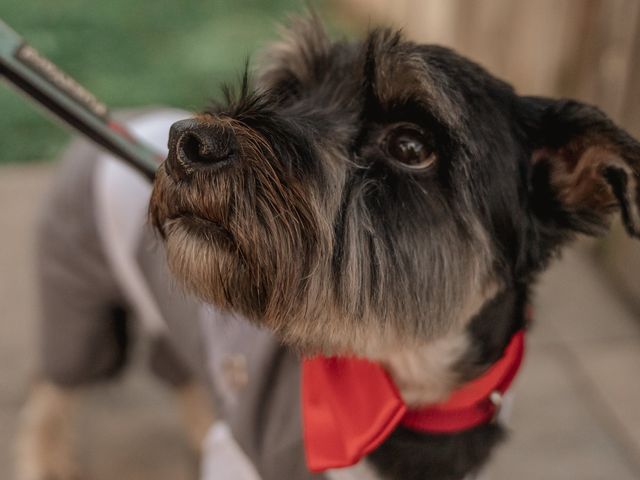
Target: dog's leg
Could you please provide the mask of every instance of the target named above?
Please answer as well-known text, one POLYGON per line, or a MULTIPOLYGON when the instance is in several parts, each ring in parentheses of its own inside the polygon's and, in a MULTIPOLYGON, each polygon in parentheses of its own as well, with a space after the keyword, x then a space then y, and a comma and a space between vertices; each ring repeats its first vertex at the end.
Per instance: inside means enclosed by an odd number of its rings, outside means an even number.
POLYGON ((181 415, 187 439, 194 452, 200 454, 202 450, 202 443, 215 418, 212 399, 202 384, 198 381, 185 361, 167 337, 159 336, 152 340, 150 359, 150 367, 152 372, 175 392, 181 415))
POLYGON ((191 381, 176 388, 176 395, 179 406, 186 435, 192 449, 199 455, 202 453, 203 443, 204 439, 215 419, 215 413, 212 407, 212 403, 203 386, 195 381, 191 381))
POLYGON ((16 439, 16 451, 15 476, 16 480, 75 480, 80 478, 79 471, 73 453, 73 419, 79 394, 76 389, 61 387, 47 381, 39 381, 33 388, 21 413, 20 426, 16 439))

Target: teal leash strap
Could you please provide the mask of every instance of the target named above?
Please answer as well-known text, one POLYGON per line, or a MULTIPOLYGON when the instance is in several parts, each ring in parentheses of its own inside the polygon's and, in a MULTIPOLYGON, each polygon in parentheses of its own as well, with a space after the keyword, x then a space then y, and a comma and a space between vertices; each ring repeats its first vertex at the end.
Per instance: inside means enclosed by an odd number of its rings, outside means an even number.
POLYGON ((104 149, 123 160, 150 180, 153 180, 158 164, 162 159, 157 152, 133 136, 125 126, 111 119, 108 108, 92 94, 32 47, 19 35, 0 19, 0 76, 28 98, 44 109, 56 119, 61 121, 74 131, 88 138, 104 149))

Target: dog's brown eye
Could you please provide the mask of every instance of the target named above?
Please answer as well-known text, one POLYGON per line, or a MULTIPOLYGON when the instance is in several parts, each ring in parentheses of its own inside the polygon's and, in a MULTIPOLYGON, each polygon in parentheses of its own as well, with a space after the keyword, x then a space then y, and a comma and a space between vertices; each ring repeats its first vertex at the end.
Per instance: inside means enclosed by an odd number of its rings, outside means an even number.
POLYGON ((431 165, 436 159, 436 155, 426 138, 420 131, 410 128, 396 128, 387 136, 386 147, 388 154, 405 166, 414 169, 422 169, 431 165))

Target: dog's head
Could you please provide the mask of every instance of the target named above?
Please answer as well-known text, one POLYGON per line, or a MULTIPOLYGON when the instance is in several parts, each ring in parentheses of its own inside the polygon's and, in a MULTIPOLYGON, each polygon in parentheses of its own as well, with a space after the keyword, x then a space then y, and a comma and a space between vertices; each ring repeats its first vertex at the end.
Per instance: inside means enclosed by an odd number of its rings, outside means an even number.
POLYGON ((239 313, 278 332, 288 343, 329 353, 346 352, 366 354, 433 339, 461 326, 497 291, 527 282, 576 231, 595 235, 606 227, 611 212, 620 210, 629 233, 639 235, 640 146, 596 109, 576 102, 523 97, 473 63, 444 48, 414 44, 387 30, 373 31, 363 43, 330 42, 314 18, 296 22, 283 41, 270 50, 254 90, 245 85, 236 97, 172 127, 169 156, 158 172, 151 203, 152 221, 165 238, 170 267, 187 288, 208 302, 239 313))

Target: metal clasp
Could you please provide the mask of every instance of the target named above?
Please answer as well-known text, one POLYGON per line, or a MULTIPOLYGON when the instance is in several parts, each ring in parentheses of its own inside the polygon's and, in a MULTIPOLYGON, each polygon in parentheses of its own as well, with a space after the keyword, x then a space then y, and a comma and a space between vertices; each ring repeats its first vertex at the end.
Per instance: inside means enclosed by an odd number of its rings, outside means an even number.
POLYGON ((491 422, 496 424, 503 405, 503 394, 496 390, 495 390, 490 393, 489 399, 494 407, 494 411, 493 416, 491 422))

